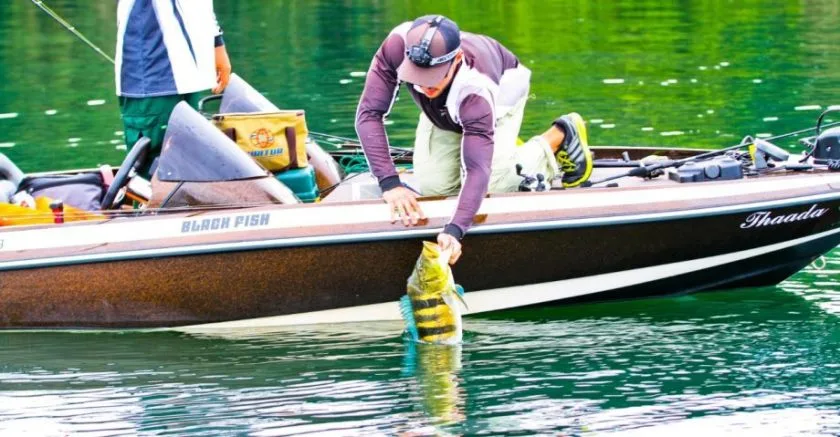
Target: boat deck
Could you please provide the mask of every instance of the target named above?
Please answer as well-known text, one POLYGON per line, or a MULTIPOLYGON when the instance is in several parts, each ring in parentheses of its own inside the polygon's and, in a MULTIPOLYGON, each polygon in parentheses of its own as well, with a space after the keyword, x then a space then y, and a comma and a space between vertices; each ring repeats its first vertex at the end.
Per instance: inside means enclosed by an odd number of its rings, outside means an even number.
MULTIPOLYGON (((375 179, 370 172, 351 174, 331 193, 321 201, 328 203, 377 199, 381 198, 381 192, 375 179)), ((598 185, 601 187, 614 186, 623 187, 642 187, 672 185, 679 185, 680 183, 669 179, 667 173, 652 179, 646 179, 638 177, 626 177, 613 181, 610 185, 606 184, 598 185)), ((590 178, 593 181, 624 174, 631 169, 627 167, 616 167, 614 168, 595 168, 590 178)), ((400 173, 400 179, 410 187, 417 187, 416 177, 410 170, 400 173)))
MULTIPOLYGON (((600 146, 591 148, 596 156, 595 167, 589 179, 591 181, 601 181, 608 178, 623 175, 635 168, 634 164, 644 160, 648 165, 656 161, 648 161, 652 156, 677 160, 683 159, 705 153, 710 150, 692 149, 671 149, 655 147, 627 147, 600 146)), ((369 173, 349 174, 337 188, 321 201, 329 203, 376 199, 381 198, 381 193, 374 177, 369 173)), ((676 170, 668 167, 661 176, 649 179, 634 176, 624 177, 596 185, 596 188, 616 187, 625 188, 658 187, 692 184, 678 182, 669 178, 669 173, 676 170)), ((400 177, 410 187, 418 187, 415 176, 410 170, 401 170, 400 177)), ((773 178, 788 175, 794 172, 788 171, 769 171, 761 174, 759 178, 773 178)), ((398 163, 409 164, 411 159, 403 156, 398 163)), ((799 157, 791 154, 790 163, 798 163, 799 157)), ((552 189, 560 189, 558 180, 552 189)), ((826 170, 812 170, 812 172, 821 172, 826 170)), ((745 176, 744 180, 754 178, 745 176)))

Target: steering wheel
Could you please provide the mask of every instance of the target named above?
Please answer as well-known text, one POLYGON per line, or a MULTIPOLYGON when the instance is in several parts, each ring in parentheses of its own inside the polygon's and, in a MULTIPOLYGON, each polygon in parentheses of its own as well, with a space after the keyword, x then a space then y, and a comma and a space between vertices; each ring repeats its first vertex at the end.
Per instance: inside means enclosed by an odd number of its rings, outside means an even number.
POLYGON ((141 137, 133 146, 126 156, 108 189, 103 197, 101 204, 101 209, 106 210, 114 207, 114 202, 119 191, 128 181, 128 178, 132 170, 141 162, 141 158, 145 157, 151 146, 151 142, 149 138, 145 137, 141 137))

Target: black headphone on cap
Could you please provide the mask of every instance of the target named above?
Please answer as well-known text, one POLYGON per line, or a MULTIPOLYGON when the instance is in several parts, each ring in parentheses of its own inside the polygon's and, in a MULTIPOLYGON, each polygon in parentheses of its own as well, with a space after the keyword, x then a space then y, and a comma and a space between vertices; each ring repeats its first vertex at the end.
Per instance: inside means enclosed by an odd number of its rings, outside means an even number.
POLYGON ((438 29, 444 17, 439 15, 434 20, 429 23, 429 26, 419 44, 411 46, 406 52, 408 59, 418 66, 427 68, 445 63, 450 61, 457 55, 458 48, 439 57, 433 57, 429 51, 431 41, 435 33, 438 29))

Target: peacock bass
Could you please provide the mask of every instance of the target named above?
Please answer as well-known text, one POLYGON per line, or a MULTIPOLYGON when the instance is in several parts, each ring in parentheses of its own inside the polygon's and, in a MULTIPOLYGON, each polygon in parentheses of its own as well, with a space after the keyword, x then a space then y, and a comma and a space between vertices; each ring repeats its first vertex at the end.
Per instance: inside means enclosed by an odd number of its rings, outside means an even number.
POLYGON ((405 321, 408 334, 415 341, 440 344, 457 344, 461 342, 462 334, 461 305, 467 306, 463 298, 463 288, 455 284, 452 272, 448 262, 449 254, 442 251, 436 243, 424 241, 422 251, 407 282, 407 295, 400 298, 400 311, 405 321))

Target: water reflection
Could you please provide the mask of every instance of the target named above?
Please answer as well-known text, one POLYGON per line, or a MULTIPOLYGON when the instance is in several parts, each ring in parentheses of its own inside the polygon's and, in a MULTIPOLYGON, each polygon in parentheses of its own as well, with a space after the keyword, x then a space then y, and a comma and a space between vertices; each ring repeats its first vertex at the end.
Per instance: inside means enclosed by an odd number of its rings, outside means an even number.
POLYGON ((835 280, 828 274, 825 291, 796 291, 796 285, 810 281, 808 270, 785 284, 785 289, 743 290, 672 298, 511 311, 465 320, 465 343, 459 347, 407 347, 400 336, 401 323, 377 323, 187 334, 168 332, 9 333, 0 335, 0 434, 16 432, 38 424, 45 434, 93 432, 117 435, 217 435, 227 433, 270 435, 329 432, 341 435, 563 433, 574 435, 589 432, 672 432, 691 426, 714 434, 717 427, 769 431, 787 419, 808 421, 786 425, 805 433, 836 433, 836 414, 826 412, 840 404, 840 328, 836 314, 827 312, 822 304, 835 298, 835 280))
POLYGON ((818 259, 791 279, 781 284, 780 287, 793 293, 815 304, 827 313, 836 316, 840 316, 840 249, 835 249, 834 251, 818 259))
POLYGON ((449 426, 459 424, 465 419, 464 408, 465 402, 463 390, 460 386, 462 382, 459 374, 462 366, 462 345, 420 344, 406 339, 403 373, 415 378, 416 397, 422 400, 423 410, 435 426, 449 426))

